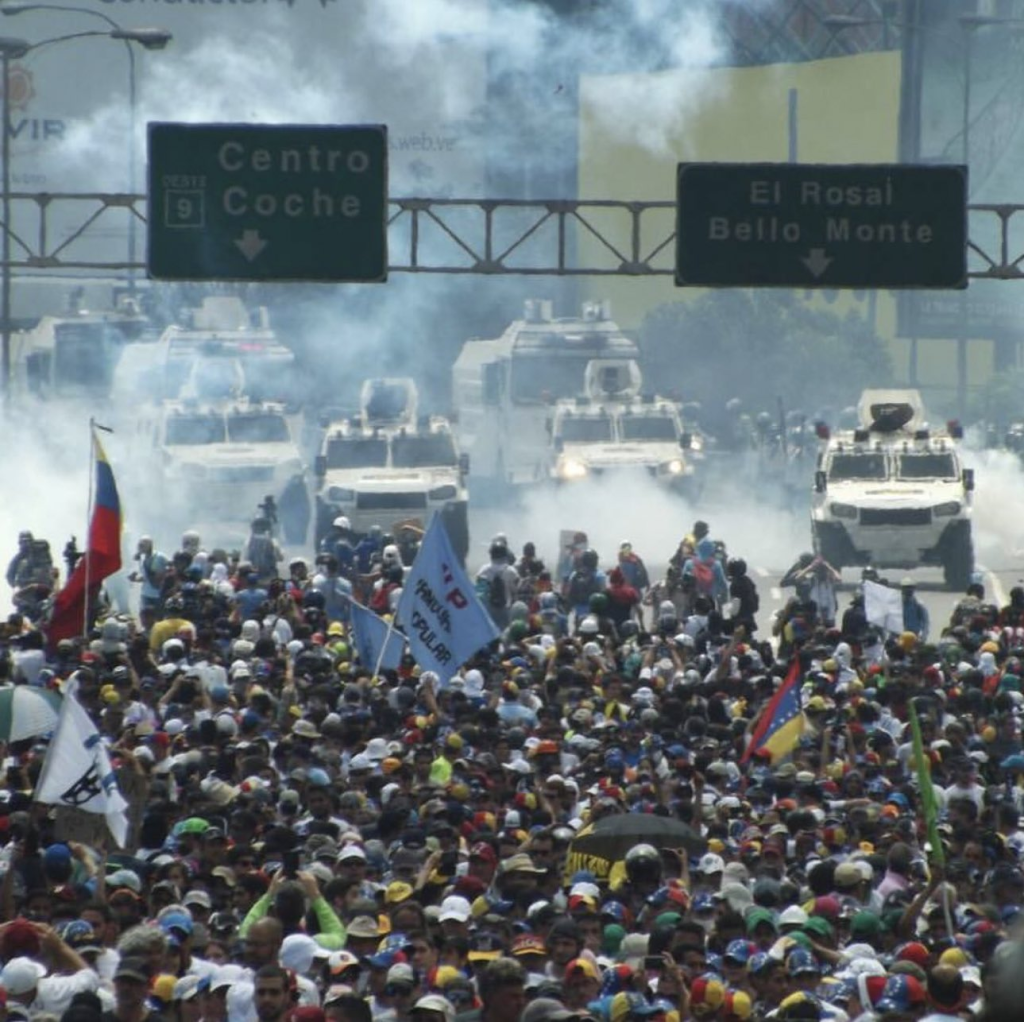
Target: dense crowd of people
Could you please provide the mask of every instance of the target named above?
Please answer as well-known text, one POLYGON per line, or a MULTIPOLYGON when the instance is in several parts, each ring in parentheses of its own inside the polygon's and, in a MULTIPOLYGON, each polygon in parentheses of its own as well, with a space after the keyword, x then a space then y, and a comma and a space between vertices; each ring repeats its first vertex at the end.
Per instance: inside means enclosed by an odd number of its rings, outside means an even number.
MULTIPOLYGON (((705 523, 698 521, 655 581, 630 541, 607 563, 578 534, 553 565, 497 536, 476 576, 476 593, 502 634, 447 678, 404 656, 396 670, 358 661, 351 600, 390 618, 417 550, 417 530, 356 537, 340 518, 313 563, 284 557, 261 528, 241 553, 205 549, 194 532, 169 556, 143 537, 135 561, 139 613, 99 615, 89 637, 48 643, 45 625, 17 612, 6 619, 0 659, 0 731, 4 734, 3 691, 25 685, 78 700, 93 720, 119 778, 134 790, 127 847, 68 831, 68 819, 32 798, 47 754, 47 733, 7 742, 0 802, 0 1020, 84 1022, 564 1022, 811 1020, 1011 1019, 1024 1003, 1024 965, 1016 932, 1024 892, 1020 723, 1024 666, 1024 589, 999 608, 977 584, 955 600, 949 621, 935 630, 904 579, 904 630, 890 634, 867 619, 861 592, 839 607, 834 570, 808 554, 782 580, 794 593, 772 621, 762 621, 756 584, 705 523), (801 726, 784 752, 757 746, 758 729, 795 676, 801 726), (580 855, 581 842, 613 829, 632 834, 661 821, 680 841, 636 838, 621 855, 580 855), (930 776, 921 775, 910 731, 909 708, 915 706, 930 776)), ((6 580, 36 585, 33 537, 24 536, 6 580)))

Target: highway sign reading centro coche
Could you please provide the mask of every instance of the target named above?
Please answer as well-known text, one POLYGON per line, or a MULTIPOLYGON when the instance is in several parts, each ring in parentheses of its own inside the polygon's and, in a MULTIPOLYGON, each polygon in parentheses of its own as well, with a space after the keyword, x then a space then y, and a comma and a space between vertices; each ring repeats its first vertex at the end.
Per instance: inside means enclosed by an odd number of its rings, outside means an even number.
POLYGON ((961 166, 684 163, 677 168, 676 284, 682 286, 759 286, 847 288, 963 288, 967 286, 967 168, 961 166))
POLYGON ((356 126, 154 123, 149 125, 149 210, 147 268, 151 278, 170 280, 377 282, 387 279, 387 129, 380 125, 356 126))

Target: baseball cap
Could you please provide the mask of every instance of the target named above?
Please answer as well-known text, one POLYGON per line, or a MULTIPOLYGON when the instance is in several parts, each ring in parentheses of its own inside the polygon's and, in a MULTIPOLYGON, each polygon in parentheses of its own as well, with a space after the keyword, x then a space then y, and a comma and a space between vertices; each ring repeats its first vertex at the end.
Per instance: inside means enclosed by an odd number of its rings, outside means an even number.
POLYGON ((520 1022, 563 1022, 578 1017, 560 1001, 550 997, 539 997, 532 1000, 526 1008, 521 1016, 520 1022))
POLYGON ((446 1022, 454 1022, 455 1016, 455 1010, 453 1004, 444 997, 438 994, 427 994, 416 1001, 411 1009, 413 1014, 417 1012, 434 1012, 442 1014, 446 1022))
POLYGON ((456 895, 452 895, 447 897, 442 901, 438 918, 438 922, 453 921, 465 923, 471 918, 472 912, 471 904, 466 898, 456 895))
POLYGON ((574 976, 582 974, 588 979, 600 980, 601 976, 598 967, 591 959, 582 957, 577 957, 568 962, 565 968, 564 978, 567 980, 574 976))
POLYGON ((714 853, 709 852, 702 857, 699 862, 697 867, 698 871, 706 875, 722 872, 725 868, 725 864, 722 857, 714 853))
POLYGON ((175 930, 180 930, 184 935, 188 936, 193 933, 193 922, 190 916, 183 912, 169 912, 158 919, 158 924, 165 933, 170 933, 175 930))
POLYGON ((131 979, 148 985, 150 977, 150 971, 145 960, 138 957, 127 957, 120 960, 113 977, 115 981, 121 979, 131 979))
POLYGON ((6 963, 0 973, 0 985, 7 991, 8 995, 18 995, 26 993, 36 988, 38 981, 46 975, 46 968, 31 958, 22 956, 14 958, 6 963))
POLYGON ((730 942, 727 946, 722 960, 731 960, 743 965, 748 962, 751 952, 751 946, 748 941, 741 939, 737 939, 730 942))
POLYGON ((883 989, 881 998, 875 1007, 876 1014, 884 1014, 888 1012, 908 1012, 918 1005, 922 1005, 926 1002, 925 989, 919 980, 914 976, 898 974, 890 976, 883 989))
POLYGON ((502 956, 504 949, 503 941, 495 935, 487 932, 478 932, 472 939, 468 956, 469 961, 473 962, 480 961, 492 961, 502 956))

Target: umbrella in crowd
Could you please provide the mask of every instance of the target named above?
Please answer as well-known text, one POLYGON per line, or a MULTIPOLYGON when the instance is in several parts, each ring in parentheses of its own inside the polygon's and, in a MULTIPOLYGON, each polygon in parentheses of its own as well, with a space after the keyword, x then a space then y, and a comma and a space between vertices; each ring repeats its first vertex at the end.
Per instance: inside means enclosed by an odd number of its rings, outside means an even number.
POLYGON ((56 726, 61 703, 60 695, 52 691, 20 685, 0 691, 0 740, 10 743, 33 737, 50 734, 56 726))

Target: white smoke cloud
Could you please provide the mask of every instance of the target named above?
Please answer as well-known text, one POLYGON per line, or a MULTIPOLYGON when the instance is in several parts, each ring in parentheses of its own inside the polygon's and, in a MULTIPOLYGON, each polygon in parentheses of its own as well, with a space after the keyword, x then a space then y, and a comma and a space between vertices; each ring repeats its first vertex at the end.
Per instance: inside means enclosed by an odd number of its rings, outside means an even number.
POLYGON ((727 465, 714 470, 705 491, 696 499, 683 497, 646 478, 588 480, 576 485, 538 487, 523 495, 522 507, 510 516, 508 509, 474 514, 473 555, 483 563, 491 536, 502 530, 518 554, 523 542, 533 541, 551 569, 557 564, 559 532, 565 530, 586 532, 590 546, 598 552, 602 565, 613 565, 621 542, 629 541, 648 566, 653 579, 662 576, 670 558, 698 518, 709 522, 712 538, 725 542, 729 555, 744 558, 750 567, 777 572, 784 570, 810 545, 809 513, 770 506, 761 491, 755 516, 752 512, 752 490, 740 479, 733 480, 727 465))

